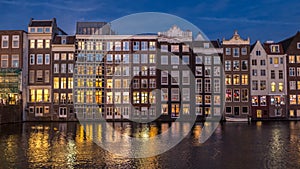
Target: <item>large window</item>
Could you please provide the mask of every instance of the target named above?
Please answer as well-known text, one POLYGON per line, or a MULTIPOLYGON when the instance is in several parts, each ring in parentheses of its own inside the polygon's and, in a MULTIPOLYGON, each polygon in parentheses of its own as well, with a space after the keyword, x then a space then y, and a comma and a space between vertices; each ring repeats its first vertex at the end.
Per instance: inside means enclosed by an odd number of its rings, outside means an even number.
POLYGON ((239 57, 239 48, 233 48, 233 57, 239 57))
POLYGON ((258 96, 252 96, 252 106, 258 106, 258 96))
POLYGON ((266 80, 261 80, 260 83, 260 90, 265 90, 266 88, 266 80))
POLYGON ((249 97, 248 93, 248 89, 241 89, 241 101, 244 102, 248 102, 248 97, 249 97))
POLYGON ((233 92, 233 101, 235 102, 239 102, 240 100, 240 90, 238 89, 234 89, 233 92))
POLYGON ((171 100, 174 101, 179 101, 179 89, 177 88, 172 88, 171 91, 171 100))
POLYGON ((289 70, 289 75, 291 76, 295 76, 295 68, 294 67, 290 67, 289 70))
POLYGON ((182 101, 190 101, 190 89, 188 88, 183 88, 182 91, 182 101))
POLYGON ((2 48, 8 48, 9 46, 9 36, 7 35, 3 35, 2 37, 2 41, 1 45, 2 43, 2 48))
POLYGON ((12 67, 17 68, 19 67, 19 55, 12 55, 12 64, 11 62, 12 66, 12 67))
POLYGON ((211 79, 205 79, 205 85, 204 83, 205 87, 205 93, 210 93, 211 91, 211 79))
POLYGON ((225 79, 225 84, 227 85, 231 85, 232 84, 231 75, 226 74, 225 79))
POLYGON ((226 96, 226 102, 231 102, 232 100, 232 89, 226 89, 226 93, 225 98, 226 96))
POLYGON ((140 93, 138 92, 133 92, 133 103, 136 104, 140 103, 140 93))
POLYGON ((240 65, 239 61, 235 60, 234 62, 233 60, 233 71, 239 71, 240 69, 240 65))
POLYGON ((244 74, 242 76, 242 85, 248 85, 248 75, 244 74))
POLYGON ((161 84, 163 85, 167 85, 168 83, 168 72, 166 71, 162 71, 161 74, 161 84))
POLYGON ((50 48, 50 40, 45 40, 45 48, 50 48))
POLYGON ((19 35, 13 35, 12 38, 12 48, 19 48, 19 35))
POLYGON ((7 68, 8 66, 8 55, 2 55, 1 58, 1 67, 3 68, 7 68))
POLYGON ((43 54, 37 54, 37 64, 39 65, 43 64, 43 54))
POLYGON ((247 60, 243 60, 241 63, 241 69, 244 71, 248 70, 248 61, 247 60))
POLYGON ((271 84, 271 92, 276 92, 276 84, 277 83, 273 82, 271 84))
POLYGON ((37 40, 37 48, 44 48, 43 44, 43 40, 37 40))
POLYGON ((174 118, 178 118, 180 113, 180 105, 178 104, 172 104, 171 107, 172 105, 171 113, 171 117, 174 118))
POLYGON ((262 106, 266 106, 267 104, 267 100, 266 96, 261 96, 260 99, 260 105, 262 106))
POLYGON ((258 90, 258 81, 256 80, 252 80, 252 90, 258 90))
POLYGON ((166 88, 162 88, 161 91, 161 101, 168 101, 168 89, 166 88))
POLYGON ((297 104, 296 99, 296 95, 290 95, 290 104, 293 105, 297 104))
POLYGON ((233 84, 235 85, 239 85, 240 83, 240 75, 235 74, 234 76, 233 74, 233 84))
POLYGON ((182 84, 185 85, 189 85, 190 83, 190 74, 189 73, 191 72, 187 71, 182 71, 182 84))

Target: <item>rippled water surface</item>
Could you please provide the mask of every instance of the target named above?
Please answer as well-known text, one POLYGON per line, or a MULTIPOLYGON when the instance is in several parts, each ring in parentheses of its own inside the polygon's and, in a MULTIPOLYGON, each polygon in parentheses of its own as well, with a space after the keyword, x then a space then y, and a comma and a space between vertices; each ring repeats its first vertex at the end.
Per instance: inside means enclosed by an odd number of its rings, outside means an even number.
MULTIPOLYGON (((199 144, 199 138, 201 134, 203 124, 197 123, 192 129, 189 135, 182 140, 179 144, 170 150, 160 155, 148 158, 143 158, 137 159, 121 157, 108 152, 93 142, 97 140, 108 139, 114 142, 124 138, 119 136, 140 137, 144 139, 148 139, 158 134, 163 132, 174 124, 162 123, 158 123, 138 125, 134 125, 130 123, 110 123, 115 130, 111 132, 103 134, 103 130, 107 129, 101 124, 88 124, 81 125, 77 123, 32 123, 0 125, 0 168, 6 169, 7 168, 230 168, 242 168, 246 169, 263 168, 281 169, 286 168, 300 168, 300 122, 259 122, 250 124, 244 123, 227 123, 220 125, 208 141, 203 144, 199 144)), ((187 128, 189 124, 180 124, 172 133, 177 135, 187 128)), ((155 147, 140 147, 146 151, 155 151, 155 147)))

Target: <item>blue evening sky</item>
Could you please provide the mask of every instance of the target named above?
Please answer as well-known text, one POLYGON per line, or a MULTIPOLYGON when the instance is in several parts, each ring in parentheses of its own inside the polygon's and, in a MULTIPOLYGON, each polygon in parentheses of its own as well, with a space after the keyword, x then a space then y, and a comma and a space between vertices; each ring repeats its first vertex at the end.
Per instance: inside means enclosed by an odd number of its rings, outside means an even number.
POLYGON ((232 35, 234 30, 238 30, 241 36, 245 38, 250 36, 252 44, 257 40, 272 40, 279 41, 295 34, 300 28, 300 5, 299 1, 293 0, 213 0, 215 1, 203 0, 186 1, 178 0, 162 0, 158 1, 150 0, 141 0, 137 1, 129 0, 86 0, 82 1, 60 0, 47 1, 43 0, 38 1, 30 0, 25 1, 21 0, 0 0, 0 9, 1 13, 0 18, 0 29, 23 29, 27 31, 26 28, 29 22, 30 18, 39 19, 49 19, 56 17, 59 26, 69 34, 73 34, 75 31, 76 21, 103 21, 110 22, 121 17, 131 14, 141 12, 162 12, 178 16, 192 23, 202 30, 210 39, 221 39, 224 37, 228 40, 232 35))

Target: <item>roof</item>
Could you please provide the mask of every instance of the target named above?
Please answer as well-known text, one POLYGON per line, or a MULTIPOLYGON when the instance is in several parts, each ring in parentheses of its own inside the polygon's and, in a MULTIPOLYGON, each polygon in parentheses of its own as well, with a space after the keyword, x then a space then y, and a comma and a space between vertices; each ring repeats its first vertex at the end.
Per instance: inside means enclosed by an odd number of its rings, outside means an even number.
POLYGON ((52 43, 55 44, 62 44, 62 41, 61 41, 64 36, 66 38, 66 44, 75 44, 75 36, 67 36, 63 35, 63 36, 56 36, 53 41, 52 43))
POLYGON ((294 51, 298 49, 297 48, 296 43, 299 42, 300 42, 300 32, 298 31, 295 35, 284 40, 280 42, 279 42, 282 46, 284 50, 284 52, 289 54, 290 53, 296 52, 294 51))
POLYGON ((285 52, 282 46, 282 44, 278 43, 273 43, 275 42, 271 43, 264 43, 263 46, 267 54, 272 55, 282 54, 280 55, 285 54, 285 52), (279 52, 272 52, 271 50, 271 46, 275 46, 273 45, 278 45, 279 47, 279 52))
POLYGON ((54 25, 55 23, 56 25, 56 18, 54 18, 50 20, 35 20, 32 18, 31 17, 29 25, 27 26, 32 27, 49 27, 54 25))

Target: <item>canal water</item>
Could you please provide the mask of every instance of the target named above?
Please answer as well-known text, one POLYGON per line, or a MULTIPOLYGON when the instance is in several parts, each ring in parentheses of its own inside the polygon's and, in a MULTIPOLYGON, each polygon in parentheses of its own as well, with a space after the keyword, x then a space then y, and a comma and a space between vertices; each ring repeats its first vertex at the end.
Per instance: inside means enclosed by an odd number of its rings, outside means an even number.
MULTIPOLYGON (((252 124, 242 123, 225 123, 218 126, 216 130, 208 140, 202 144, 198 142, 203 128, 203 123, 196 123, 192 128, 191 132, 177 145, 165 153, 153 157, 145 158, 134 158, 120 157, 105 150, 96 144, 93 140, 102 139, 106 136, 102 135, 103 124, 88 124, 81 125, 78 123, 25 123, 4 125, 0 125, 0 169, 17 168, 127 168, 203 168, 208 169, 212 168, 233 169, 238 168, 248 169, 260 168, 285 169, 300 168, 300 122, 257 122, 252 124)), ((154 135, 161 133, 172 125, 171 123, 157 123, 141 125, 135 125, 131 123, 111 123, 111 125, 123 134, 127 134, 132 137, 141 136, 149 139, 154 135)), ((182 130, 188 129, 190 124, 183 124, 173 131, 175 135, 182 130)), ((111 140, 120 139, 109 133, 107 135, 111 140)), ((155 147, 140 147, 146 151, 155 149, 155 147)))

